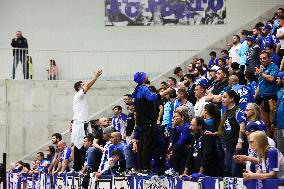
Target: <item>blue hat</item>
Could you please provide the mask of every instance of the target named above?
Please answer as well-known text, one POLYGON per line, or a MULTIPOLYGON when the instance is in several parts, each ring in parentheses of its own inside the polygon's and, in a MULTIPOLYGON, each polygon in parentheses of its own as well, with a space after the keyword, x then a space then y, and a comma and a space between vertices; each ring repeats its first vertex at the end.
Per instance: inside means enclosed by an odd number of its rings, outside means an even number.
POLYGON ((255 42, 255 38, 254 40, 253 36, 248 36, 244 39, 247 41, 250 41, 255 42))
POLYGON ((206 79, 202 79, 196 84, 201 86, 203 86, 201 87, 207 88, 208 84, 208 80, 206 79))
POLYGON ((136 72, 134 75, 134 80, 137 84, 141 85, 144 81, 146 77, 146 73, 144 72, 136 72))
POLYGON ((264 26, 264 30, 266 30, 271 31, 272 29, 271 25, 268 24, 264 26))
POLYGON ((205 177, 205 175, 200 173, 194 173, 191 175, 192 179, 191 180, 196 182, 196 180, 197 182, 200 177, 205 177))
POLYGON ((250 122, 252 123, 247 124, 245 128, 246 131, 252 132, 260 130, 258 124, 254 122, 250 122))
POLYGON ((282 79, 284 78, 284 71, 280 72, 277 74, 277 78, 278 77, 282 79))

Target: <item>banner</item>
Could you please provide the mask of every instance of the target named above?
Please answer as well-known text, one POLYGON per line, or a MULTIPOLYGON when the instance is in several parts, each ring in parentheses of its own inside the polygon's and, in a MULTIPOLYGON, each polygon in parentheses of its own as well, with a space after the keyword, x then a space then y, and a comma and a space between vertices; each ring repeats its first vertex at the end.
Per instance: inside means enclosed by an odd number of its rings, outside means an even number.
MULTIPOLYGON (((104 176, 97 181, 92 175, 89 185, 89 189, 189 189, 187 188, 194 189, 279 189, 284 186, 284 179, 271 179, 263 180, 261 186, 259 185, 257 180, 253 180, 245 181, 241 178, 235 178, 227 177, 221 178, 209 177, 199 178, 197 182, 190 181, 186 180, 181 180, 177 177, 151 176, 104 176)), ((81 185, 83 177, 78 175, 77 173, 73 174, 64 174, 59 177, 48 174, 43 174, 27 175, 15 173, 7 173, 7 185, 8 189, 21 189, 24 185, 28 189, 82 189, 81 185)))
POLYGON ((105 0, 105 26, 153 26, 176 25, 207 25, 226 24, 226 0, 105 0))

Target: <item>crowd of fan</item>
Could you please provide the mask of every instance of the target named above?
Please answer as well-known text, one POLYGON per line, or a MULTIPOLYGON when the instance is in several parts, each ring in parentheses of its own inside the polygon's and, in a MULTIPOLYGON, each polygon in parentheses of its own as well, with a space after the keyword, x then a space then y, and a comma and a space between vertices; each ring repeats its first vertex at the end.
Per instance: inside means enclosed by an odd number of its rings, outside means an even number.
POLYGON ((88 182, 91 172, 98 178, 103 174, 119 175, 124 174, 128 175, 145 174, 172 175, 191 178, 199 175, 241 177, 249 179, 284 178, 284 119, 284 10, 279 8, 273 19, 264 24, 260 22, 250 31, 242 29, 241 36, 234 35, 231 43, 227 44, 227 49, 221 50, 219 59, 214 51, 210 52, 210 61, 206 64, 203 58, 194 58, 185 71, 180 67, 175 68, 174 73, 179 81, 169 76, 167 81, 161 83, 158 90, 150 85, 146 72, 137 72, 134 76, 134 80, 137 84, 133 94, 126 94, 123 98, 125 105, 121 106, 117 105, 113 109, 113 119, 101 118, 97 120, 90 121, 91 130, 85 127, 84 147, 83 156, 72 165, 74 157, 74 147, 68 147, 57 132, 52 137, 53 146, 49 146, 46 150, 46 159, 42 152, 38 152, 36 158, 31 167, 28 163, 17 162, 16 168, 11 169, 29 174, 41 172, 55 174, 60 174, 65 172, 76 171, 84 175, 84 182, 88 182))

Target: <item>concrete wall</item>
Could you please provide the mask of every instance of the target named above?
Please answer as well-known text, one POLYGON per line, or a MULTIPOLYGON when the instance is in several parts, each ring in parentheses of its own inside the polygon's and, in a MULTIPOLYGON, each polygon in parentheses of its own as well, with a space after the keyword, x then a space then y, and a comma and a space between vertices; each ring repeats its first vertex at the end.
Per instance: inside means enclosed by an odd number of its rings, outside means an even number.
MULTIPOLYGON (((72 101, 74 93, 73 84, 75 83, 68 81, 24 81, 0 80, 0 135, 1 139, 0 148, 0 157, 2 157, 2 153, 6 151, 8 154, 9 162, 14 161, 31 152, 48 141, 54 132, 62 132, 69 128, 70 122, 73 116, 72 105, 72 101)), ((90 112, 97 112, 121 97, 132 89, 132 83, 127 81, 97 81, 94 88, 88 92, 87 97, 90 112)))

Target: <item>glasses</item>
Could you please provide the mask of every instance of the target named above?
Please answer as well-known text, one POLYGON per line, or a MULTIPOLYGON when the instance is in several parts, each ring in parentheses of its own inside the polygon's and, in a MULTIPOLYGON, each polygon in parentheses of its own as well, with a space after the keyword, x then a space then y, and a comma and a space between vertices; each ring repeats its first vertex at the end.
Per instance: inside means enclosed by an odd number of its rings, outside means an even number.
POLYGON ((247 109, 244 111, 251 111, 253 109, 247 109))

